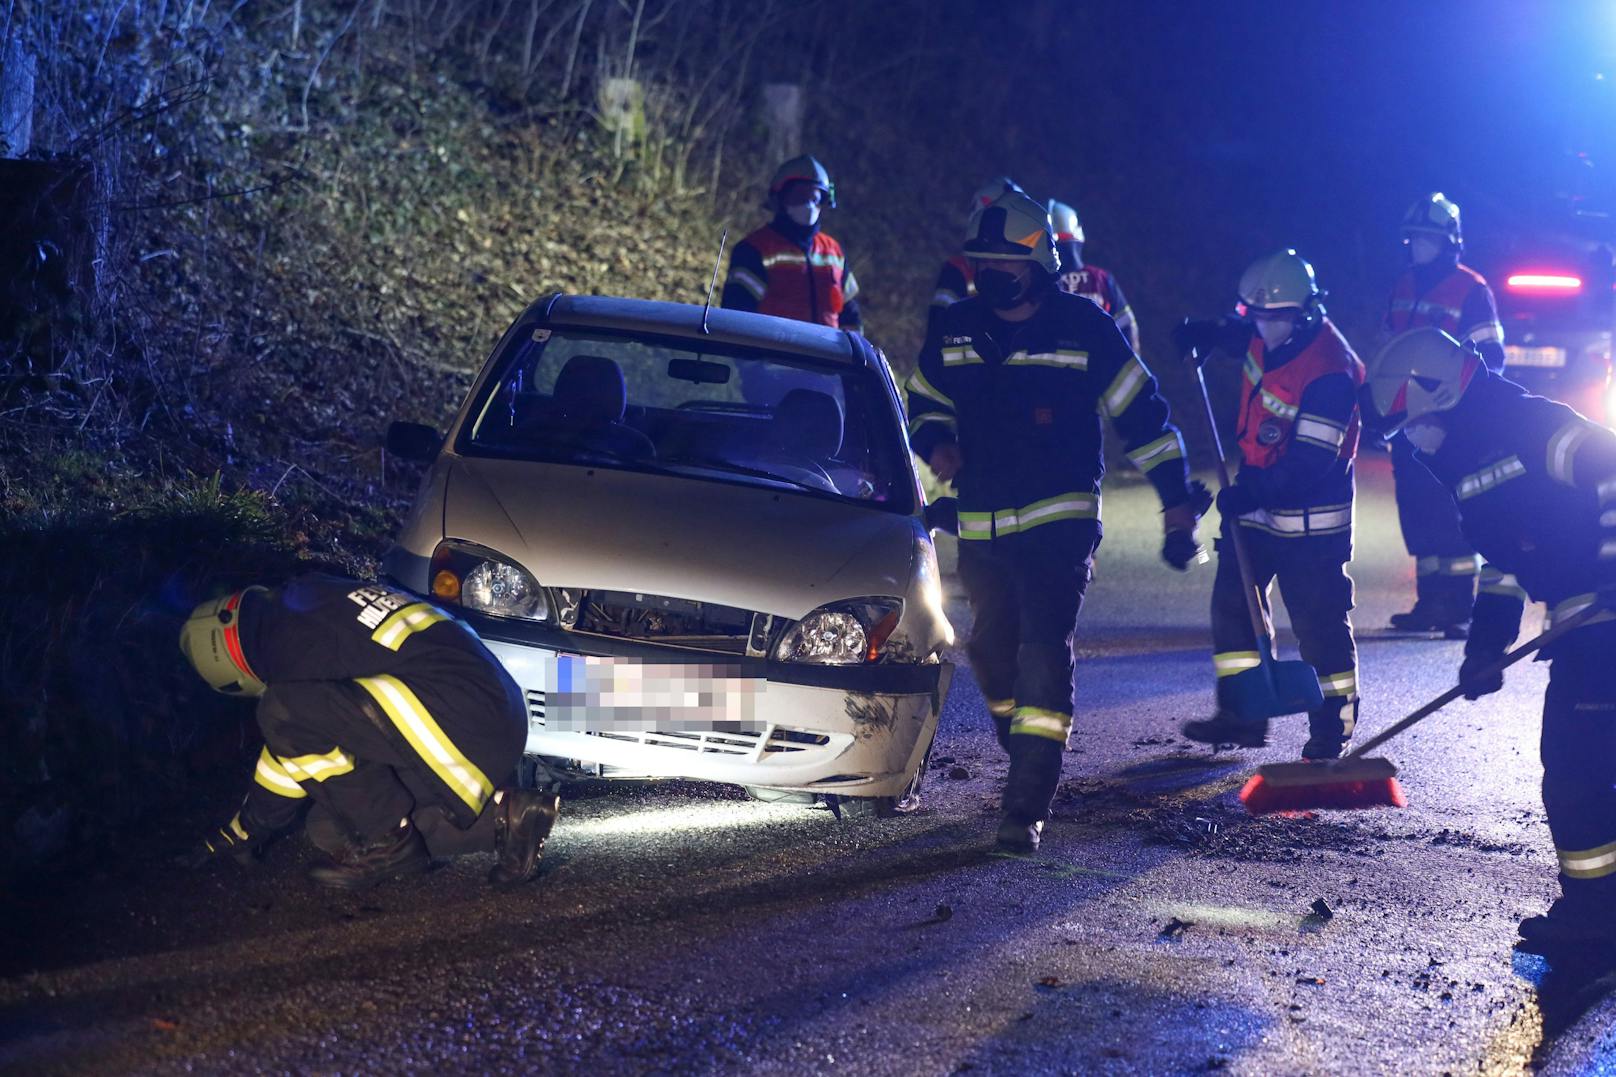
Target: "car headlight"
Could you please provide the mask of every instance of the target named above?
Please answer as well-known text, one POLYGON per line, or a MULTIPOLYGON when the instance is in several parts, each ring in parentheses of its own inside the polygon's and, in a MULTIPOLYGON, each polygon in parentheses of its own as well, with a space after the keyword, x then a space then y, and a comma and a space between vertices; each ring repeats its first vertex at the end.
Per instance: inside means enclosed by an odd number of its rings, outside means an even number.
POLYGON ((550 603, 544 589, 527 570, 494 552, 470 543, 447 541, 438 546, 432 558, 431 587, 433 597, 479 613, 536 621, 549 621, 551 617, 550 603))
POLYGON ((792 625, 782 636, 775 648, 774 656, 777 661, 838 666, 870 663, 880 660, 882 646, 897 626, 901 604, 897 599, 869 598, 829 604, 814 610, 792 625))

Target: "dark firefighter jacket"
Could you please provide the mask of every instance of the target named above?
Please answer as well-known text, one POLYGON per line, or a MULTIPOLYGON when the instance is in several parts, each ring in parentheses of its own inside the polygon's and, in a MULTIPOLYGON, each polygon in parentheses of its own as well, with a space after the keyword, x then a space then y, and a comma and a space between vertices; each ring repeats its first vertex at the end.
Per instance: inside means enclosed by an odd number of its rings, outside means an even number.
POLYGON ((964 300, 943 310, 907 383, 911 446, 924 460, 943 441, 958 442, 965 464, 957 478, 961 540, 987 539, 1025 531, 1057 520, 1098 519, 1100 486, 1104 470, 1101 415, 1108 415, 1123 438, 1129 459, 1149 476, 1164 506, 1173 507, 1189 498, 1183 444, 1149 370, 1128 346, 1113 320, 1091 301, 1050 288, 1033 317, 1017 324, 997 319, 979 296, 964 300))
POLYGON ((1503 652, 1515 639, 1526 599, 1546 602, 1552 616, 1562 618, 1588 605, 1598 591, 1616 589, 1616 435, 1561 404, 1533 395, 1499 375, 1480 370, 1454 409, 1445 415, 1447 433, 1438 453, 1415 455, 1446 486, 1459 506, 1463 533, 1486 560, 1466 653, 1488 655, 1503 652))

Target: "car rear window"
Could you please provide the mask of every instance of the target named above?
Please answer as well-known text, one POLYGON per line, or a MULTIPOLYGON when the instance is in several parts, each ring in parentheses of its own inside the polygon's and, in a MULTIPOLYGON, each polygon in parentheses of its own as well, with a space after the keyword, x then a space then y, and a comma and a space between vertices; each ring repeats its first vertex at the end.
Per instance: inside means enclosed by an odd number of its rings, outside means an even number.
POLYGON ((461 447, 467 452, 769 486, 867 503, 907 513, 912 507, 912 480, 892 399, 881 379, 866 367, 817 364, 796 357, 672 339, 647 339, 589 331, 538 327, 519 333, 507 346, 461 447))

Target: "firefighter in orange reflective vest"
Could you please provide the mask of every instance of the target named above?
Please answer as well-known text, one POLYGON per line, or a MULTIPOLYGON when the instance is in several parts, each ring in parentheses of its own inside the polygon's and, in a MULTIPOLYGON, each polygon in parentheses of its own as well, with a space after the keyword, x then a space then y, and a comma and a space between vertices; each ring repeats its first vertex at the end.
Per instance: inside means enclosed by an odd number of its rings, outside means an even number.
MULTIPOLYGON (((976 293, 971 262, 961 253, 955 253, 946 260, 938 275, 928 312, 928 332, 935 328, 940 311, 976 293)), ((972 196, 968 209, 969 220, 1009 190, 1024 194, 1023 189, 1008 176, 998 176, 982 184, 972 196)))
MULTIPOLYGON (((1459 677, 1469 699, 1500 691, 1504 673, 1485 674, 1517 639, 1527 599, 1547 603, 1553 621, 1594 609, 1585 622, 1550 644, 1540 656, 1550 662, 1541 733, 1542 797, 1558 860, 1561 893, 1546 913, 1522 920, 1520 949, 1557 958, 1616 960, 1616 680, 1611 677, 1616 631, 1616 434, 1562 404, 1538 397, 1487 368, 1474 341, 1463 344, 1430 326, 1403 331, 1370 364, 1363 405, 1366 424, 1379 433, 1401 430, 1461 516, 1465 533, 1488 560, 1459 677)), ((1504 719, 1518 719, 1519 711, 1499 712, 1504 719)))
POLYGON ((767 206, 775 213, 770 223, 754 231, 734 247, 721 300, 722 307, 811 322, 856 331, 861 330, 857 284, 839 243, 820 229, 822 211, 836 206, 835 187, 822 163, 806 154, 787 161, 777 169, 768 189, 767 206))
POLYGON ((996 842, 1005 850, 1030 852, 1040 843, 1073 725, 1073 634, 1101 536, 1100 493, 1105 467, 1102 416, 1107 416, 1124 440, 1126 455, 1150 480, 1163 507, 1163 559, 1182 572, 1196 559, 1195 525, 1206 505, 1188 479, 1183 444, 1154 378, 1115 326, 1094 304, 1054 288, 1059 266, 1045 206, 1013 190, 972 216, 963 250, 972 263, 979 294, 946 308, 927 338, 907 387, 910 445, 958 495, 959 571, 975 618, 967 651, 1009 766, 996 842))
POLYGON ((1074 207, 1051 199, 1047 205, 1062 267, 1056 283, 1060 290, 1087 297, 1113 318, 1137 355, 1140 351, 1139 332, 1134 314, 1114 275, 1107 270, 1084 261, 1082 252, 1085 241, 1084 229, 1074 207))
MULTIPOLYGON (((1217 502, 1224 529, 1240 526, 1266 609, 1269 586, 1277 579, 1304 659, 1318 672, 1325 699, 1322 707, 1309 714, 1309 736, 1301 752, 1305 759, 1338 759, 1351 739, 1358 712, 1356 653, 1351 620, 1354 587, 1345 567, 1351 556, 1354 488, 1353 466, 1359 435, 1357 396, 1364 374, 1362 363, 1325 314, 1312 267, 1291 249, 1257 260, 1240 279, 1238 318, 1180 324, 1174 338, 1182 354, 1201 355, 1214 350, 1245 357, 1237 435, 1243 458, 1235 483, 1220 493, 1217 502)), ((1237 561, 1221 540, 1212 600, 1213 658, 1218 681, 1256 666, 1259 660, 1237 561)), ((1259 747, 1266 742, 1267 720, 1249 720, 1227 708, 1221 691, 1215 716, 1185 723, 1184 735, 1204 743, 1259 747)))
POLYGON ((225 856, 246 864, 295 824, 313 800, 337 841, 319 842, 312 812, 309 834, 335 861, 310 870, 310 879, 326 887, 355 890, 426 870, 430 863, 429 844, 448 854, 494 849, 500 854, 490 881, 508 883, 531 878, 558 808, 555 795, 508 788, 526 742, 526 704, 516 683, 469 628, 428 602, 385 585, 311 574, 273 590, 255 586, 197 606, 181 631, 181 650, 201 676, 219 692, 257 699, 257 721, 265 742, 247 795, 237 815, 207 838, 191 860, 196 867, 225 856))
MULTIPOLYGON (((1501 374, 1504 365, 1503 332, 1492 292, 1481 275, 1459 262, 1462 246, 1460 208, 1438 191, 1415 203, 1404 216, 1401 229, 1410 260, 1393 287, 1382 327, 1381 341, 1410 328, 1433 326, 1461 341, 1474 344, 1490 370, 1501 374)), ((1476 552, 1461 532, 1459 512, 1427 469, 1414 462, 1413 449, 1402 435, 1390 439, 1398 513, 1406 548, 1416 561, 1416 600, 1412 609, 1391 616, 1392 627, 1409 631, 1440 631, 1449 639, 1463 639, 1472 614, 1479 561, 1476 552)))

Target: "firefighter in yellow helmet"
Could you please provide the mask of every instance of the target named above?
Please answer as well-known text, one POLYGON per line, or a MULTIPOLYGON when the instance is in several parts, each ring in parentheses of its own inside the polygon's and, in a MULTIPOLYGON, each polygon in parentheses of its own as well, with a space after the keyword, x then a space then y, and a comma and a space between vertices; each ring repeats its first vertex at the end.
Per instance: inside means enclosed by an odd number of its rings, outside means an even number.
MULTIPOLYGON (((940 311, 963 299, 975 294, 974 276, 970 260, 960 251, 947 258, 938 275, 928 313, 928 329, 934 328, 940 311)), ((1024 193, 1019 185, 1008 176, 997 176, 985 182, 974 192, 968 205, 967 220, 971 220, 1002 195, 1011 191, 1024 193)))
POLYGON ((264 742, 246 798, 233 819, 206 838, 190 860, 198 866, 223 857, 247 862, 298 822, 312 800, 332 841, 316 841, 334 860, 310 870, 311 881, 330 888, 355 890, 428 869, 432 846, 450 854, 488 848, 499 853, 490 881, 509 884, 532 878, 558 808, 556 796, 510 786, 526 740, 526 704, 516 684, 470 629, 435 606, 387 585, 310 574, 274 590, 256 586, 197 606, 181 631, 181 651, 204 679, 219 692, 256 701, 256 717, 264 742))
MULTIPOLYGON (((1235 483, 1220 493, 1217 502, 1224 529, 1241 527, 1265 609, 1270 587, 1277 579, 1304 659, 1319 672, 1324 704, 1309 715, 1309 736, 1301 752, 1305 759, 1335 759, 1343 753, 1353 733, 1358 709, 1356 654, 1352 625, 1353 585, 1345 567, 1351 556, 1354 489, 1353 467, 1359 436, 1357 393, 1364 376, 1362 363, 1326 315, 1311 264, 1289 249, 1259 259, 1241 276, 1237 317, 1213 322, 1184 322, 1178 329, 1175 342, 1182 353, 1199 357, 1216 351, 1244 361, 1237 437, 1243 459, 1235 483)), ((1204 743, 1259 747, 1266 741, 1267 721, 1246 719, 1232 711, 1221 687, 1224 679, 1260 663, 1237 561, 1221 539, 1212 601, 1213 661, 1220 688, 1216 715, 1184 724, 1185 736, 1204 743)))

